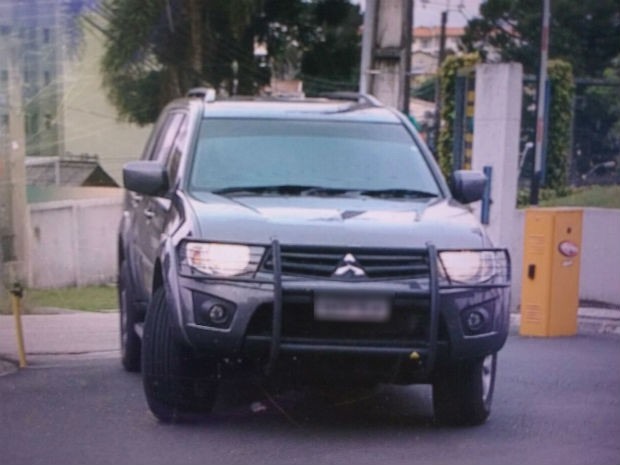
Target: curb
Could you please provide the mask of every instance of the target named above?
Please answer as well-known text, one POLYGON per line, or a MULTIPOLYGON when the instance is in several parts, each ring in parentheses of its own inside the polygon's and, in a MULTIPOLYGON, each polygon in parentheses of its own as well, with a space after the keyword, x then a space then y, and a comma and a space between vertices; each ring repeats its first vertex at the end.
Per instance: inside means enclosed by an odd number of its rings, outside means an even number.
POLYGON ((100 313, 118 313, 119 310, 115 308, 111 309, 91 310, 81 310, 69 309, 57 307, 34 307, 26 314, 31 315, 45 315, 68 314, 72 314, 91 313, 95 314, 100 313))
MULTIPOLYGON (((620 319, 616 319, 616 315, 606 315, 608 318, 596 318, 598 317, 588 315, 588 311, 582 313, 580 309, 580 314, 578 320, 578 326, 577 335, 583 334, 592 335, 607 335, 620 336, 620 319)), ((510 313, 510 335, 518 335, 520 327, 521 315, 517 313, 510 313)))

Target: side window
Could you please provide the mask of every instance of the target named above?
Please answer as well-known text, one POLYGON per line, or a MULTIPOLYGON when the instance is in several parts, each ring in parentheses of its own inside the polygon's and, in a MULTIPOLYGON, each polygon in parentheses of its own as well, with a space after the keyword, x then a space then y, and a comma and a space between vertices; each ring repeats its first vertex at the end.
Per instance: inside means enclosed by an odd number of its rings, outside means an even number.
POLYGON ((179 129, 176 137, 173 143, 172 150, 167 162, 170 184, 172 187, 176 182, 181 158, 187 138, 188 126, 188 117, 182 116, 179 129))
POLYGON ((183 114, 179 112, 172 112, 167 115, 158 134, 156 142, 148 156, 148 160, 158 161, 164 164, 166 164, 181 123, 184 118, 183 114))

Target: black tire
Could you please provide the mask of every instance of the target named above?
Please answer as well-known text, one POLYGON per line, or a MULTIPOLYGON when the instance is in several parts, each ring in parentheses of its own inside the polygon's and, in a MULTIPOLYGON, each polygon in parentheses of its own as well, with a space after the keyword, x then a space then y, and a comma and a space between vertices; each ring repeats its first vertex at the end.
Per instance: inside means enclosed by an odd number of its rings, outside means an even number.
POLYGON ((165 292, 162 287, 154 292, 147 313, 144 327, 142 360, 144 393, 150 409, 157 419, 163 422, 172 422, 189 418, 194 414, 206 414, 212 410, 216 398, 218 382, 218 369, 216 361, 197 357, 193 350, 176 339, 172 325, 171 312, 167 305, 165 292))
POLYGON ((136 309, 132 304, 133 300, 129 270, 127 262, 123 261, 120 267, 117 289, 118 289, 120 323, 121 357, 122 364, 126 371, 131 372, 139 372, 141 368, 141 340, 135 330, 135 324, 137 320, 136 309))
POLYGON ((433 401, 435 420, 438 424, 454 426, 471 425, 479 425, 484 423, 490 414, 496 374, 497 360, 497 353, 481 359, 457 363, 448 367, 438 370, 433 381, 433 401))

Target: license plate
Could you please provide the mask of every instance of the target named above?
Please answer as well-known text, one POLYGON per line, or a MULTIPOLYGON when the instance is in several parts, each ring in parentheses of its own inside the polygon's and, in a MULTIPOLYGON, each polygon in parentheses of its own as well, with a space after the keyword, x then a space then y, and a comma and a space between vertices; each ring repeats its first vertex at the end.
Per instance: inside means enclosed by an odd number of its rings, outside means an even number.
POLYGON ((322 295, 316 295, 314 301, 314 315, 316 320, 329 321, 373 322, 384 322, 389 320, 391 311, 389 299, 380 297, 350 297, 322 295))

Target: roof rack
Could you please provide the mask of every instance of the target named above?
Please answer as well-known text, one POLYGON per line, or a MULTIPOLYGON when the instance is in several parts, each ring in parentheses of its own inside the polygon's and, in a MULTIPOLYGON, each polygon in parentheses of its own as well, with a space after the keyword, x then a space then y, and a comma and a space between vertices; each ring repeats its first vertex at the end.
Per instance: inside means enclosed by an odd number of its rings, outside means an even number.
POLYGON ((193 88, 188 91, 186 95, 187 98, 198 98, 202 99, 206 103, 210 103, 216 101, 216 93, 215 89, 211 88, 203 87, 196 87, 198 88, 193 88))
POLYGON ((336 92, 328 92, 320 93, 319 96, 320 97, 337 100, 342 100, 353 101, 371 106, 377 107, 382 106, 381 102, 373 96, 369 94, 363 93, 352 92, 344 91, 338 91, 336 92))

